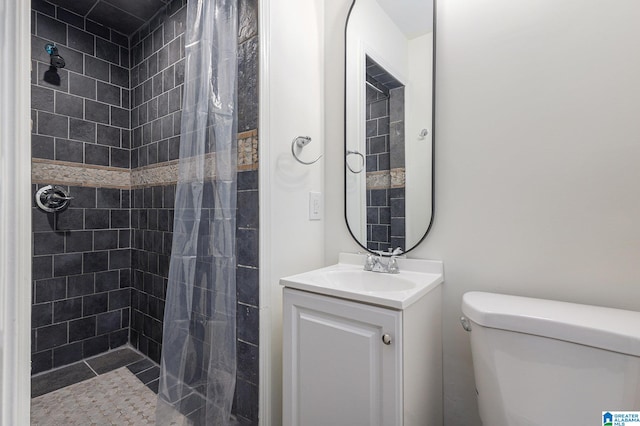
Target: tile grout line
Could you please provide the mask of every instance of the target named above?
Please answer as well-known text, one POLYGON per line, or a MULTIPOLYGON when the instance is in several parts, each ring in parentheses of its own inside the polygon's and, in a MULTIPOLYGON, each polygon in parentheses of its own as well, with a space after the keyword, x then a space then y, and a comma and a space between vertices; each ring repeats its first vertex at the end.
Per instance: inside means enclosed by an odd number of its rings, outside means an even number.
POLYGON ((99 376, 99 374, 92 368, 88 362, 86 362, 86 360, 81 361, 86 365, 87 365, 90 370, 97 376, 99 376))
POLYGON ((153 369, 155 367, 157 367, 157 365, 153 365, 153 366, 134 374, 134 376, 144 384, 147 385, 151 383, 156 380, 159 380, 159 376, 152 379, 147 382, 146 382, 140 378, 140 375, 143 373, 153 369))

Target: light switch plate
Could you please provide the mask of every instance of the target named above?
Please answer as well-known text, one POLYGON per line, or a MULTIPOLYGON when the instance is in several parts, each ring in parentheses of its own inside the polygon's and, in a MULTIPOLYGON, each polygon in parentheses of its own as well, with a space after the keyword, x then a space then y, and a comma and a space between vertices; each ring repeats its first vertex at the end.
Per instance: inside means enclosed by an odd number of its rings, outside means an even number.
POLYGON ((322 220, 322 194, 319 192, 310 191, 309 194, 309 220, 322 220))

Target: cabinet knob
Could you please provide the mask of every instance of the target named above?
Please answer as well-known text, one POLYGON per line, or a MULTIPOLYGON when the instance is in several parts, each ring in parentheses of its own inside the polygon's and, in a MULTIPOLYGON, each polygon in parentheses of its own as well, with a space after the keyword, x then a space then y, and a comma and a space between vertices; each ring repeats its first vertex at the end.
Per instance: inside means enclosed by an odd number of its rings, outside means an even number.
POLYGON ((386 345, 390 345, 391 343, 391 336, 388 334, 383 334, 382 337, 382 342, 386 345))

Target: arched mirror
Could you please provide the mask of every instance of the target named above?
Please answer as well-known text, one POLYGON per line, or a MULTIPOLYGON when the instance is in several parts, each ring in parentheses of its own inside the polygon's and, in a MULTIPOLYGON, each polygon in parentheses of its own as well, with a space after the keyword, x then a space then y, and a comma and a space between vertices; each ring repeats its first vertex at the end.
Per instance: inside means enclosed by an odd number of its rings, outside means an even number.
POLYGON ((345 100, 345 215, 350 232, 362 247, 372 251, 386 251, 400 247, 405 253, 416 247, 429 231, 433 217, 434 89, 434 0, 354 0, 346 23, 345 100))

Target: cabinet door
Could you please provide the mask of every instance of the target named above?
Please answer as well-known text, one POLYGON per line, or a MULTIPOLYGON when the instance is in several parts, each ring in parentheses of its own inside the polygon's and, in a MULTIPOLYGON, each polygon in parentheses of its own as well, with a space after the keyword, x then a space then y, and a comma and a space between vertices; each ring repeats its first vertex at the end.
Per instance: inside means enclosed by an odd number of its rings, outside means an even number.
POLYGON ((284 293, 283 362, 284 376, 284 426, 338 426, 342 425, 385 426, 402 424, 402 370, 401 313, 396 311, 285 288, 284 293), (381 340, 384 334, 390 335, 391 343, 387 345, 381 340))

